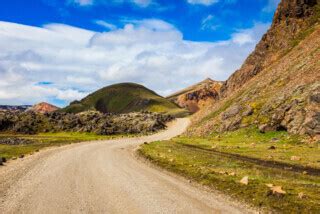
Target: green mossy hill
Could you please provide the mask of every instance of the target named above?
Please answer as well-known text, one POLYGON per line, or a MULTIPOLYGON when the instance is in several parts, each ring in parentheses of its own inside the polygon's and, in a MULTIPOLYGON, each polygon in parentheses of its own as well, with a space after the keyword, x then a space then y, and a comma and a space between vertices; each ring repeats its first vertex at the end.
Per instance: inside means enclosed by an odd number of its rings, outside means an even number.
POLYGON ((180 108, 175 104, 160 96, 153 91, 141 85, 133 83, 120 83, 103 88, 91 94, 80 101, 75 101, 65 108, 60 111, 71 113, 77 113, 89 110, 96 110, 105 113, 125 113, 141 111, 148 111, 160 113, 166 113, 174 115, 178 115, 188 114, 185 110, 180 108))

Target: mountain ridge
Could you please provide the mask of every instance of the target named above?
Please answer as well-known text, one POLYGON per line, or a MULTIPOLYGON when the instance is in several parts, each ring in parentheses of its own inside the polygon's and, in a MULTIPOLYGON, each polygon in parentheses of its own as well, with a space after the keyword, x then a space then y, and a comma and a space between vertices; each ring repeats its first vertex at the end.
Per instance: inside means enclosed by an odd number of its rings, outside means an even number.
POLYGON ((245 61, 239 70, 235 71, 228 79, 222 87, 221 92, 221 97, 225 97, 229 95, 234 91, 242 87, 248 81, 267 67, 281 58, 286 54, 308 35, 314 30, 314 26, 319 22, 320 12, 319 0, 282 0, 279 5, 275 13, 271 27, 263 37, 254 50, 245 61))
POLYGON ((291 1, 283 0, 279 5, 272 25, 254 51, 244 63, 242 67, 231 76, 222 87, 220 94, 220 100, 214 104, 198 112, 193 118, 193 124, 189 129, 190 135, 206 135, 215 132, 231 131, 253 125, 258 126, 262 132, 272 130, 285 130, 293 134, 307 134, 314 137, 320 138, 320 67, 319 63, 320 53, 320 29, 319 25, 320 19, 319 1, 291 1))

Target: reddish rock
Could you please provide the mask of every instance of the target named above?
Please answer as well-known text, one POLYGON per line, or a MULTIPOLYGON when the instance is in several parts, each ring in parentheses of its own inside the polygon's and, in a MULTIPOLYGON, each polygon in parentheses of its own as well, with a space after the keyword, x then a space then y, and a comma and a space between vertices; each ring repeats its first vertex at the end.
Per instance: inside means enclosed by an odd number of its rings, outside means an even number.
POLYGON ((291 41, 293 40, 299 39, 299 34, 309 28, 315 23, 307 18, 311 17, 315 13, 319 12, 314 9, 314 5, 320 4, 318 0, 282 0, 278 7, 274 17, 272 26, 257 45, 254 51, 246 60, 242 67, 234 73, 231 76, 222 87, 221 96, 225 97, 229 95, 234 91, 242 87, 251 79, 258 74, 272 63, 276 61, 285 54, 288 50, 295 43, 291 41))
POLYGON ((45 102, 41 102, 41 103, 35 105, 28 109, 28 111, 33 111, 37 113, 49 113, 59 110, 59 107, 53 105, 45 102))
POLYGON ((212 104, 219 99, 219 92, 223 82, 211 80, 210 78, 207 79, 199 83, 189 87, 185 89, 167 97, 170 100, 174 102, 181 107, 184 108, 188 109, 189 111, 193 113, 198 111, 206 106, 212 104))

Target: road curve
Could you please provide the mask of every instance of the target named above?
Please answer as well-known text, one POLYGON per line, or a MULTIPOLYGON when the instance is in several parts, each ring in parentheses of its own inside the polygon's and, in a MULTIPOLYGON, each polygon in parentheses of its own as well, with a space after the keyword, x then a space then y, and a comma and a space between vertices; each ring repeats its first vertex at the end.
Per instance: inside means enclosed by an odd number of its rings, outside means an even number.
POLYGON ((43 213, 47 214, 54 213, 184 213, 248 213, 244 209, 228 201, 219 195, 202 190, 191 185, 183 180, 152 168, 136 159, 133 152, 137 145, 146 142, 169 139, 182 133, 189 123, 189 119, 179 119, 169 126, 167 130, 151 136, 128 139, 123 139, 75 144, 57 148, 52 148, 28 157, 14 161, 4 167, 0 167, 0 213, 43 213))

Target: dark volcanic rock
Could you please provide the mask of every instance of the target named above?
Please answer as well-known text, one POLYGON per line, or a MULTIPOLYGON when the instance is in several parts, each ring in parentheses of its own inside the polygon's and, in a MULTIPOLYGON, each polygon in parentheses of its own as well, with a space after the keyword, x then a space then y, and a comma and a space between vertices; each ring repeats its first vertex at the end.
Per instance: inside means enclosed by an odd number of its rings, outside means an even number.
POLYGON ((317 0, 282 0, 276 13, 274 17, 274 24, 278 24, 282 21, 286 21, 290 18, 301 18, 310 16, 313 12, 311 8, 317 4, 317 0))
POLYGON ((17 138, 7 138, 3 139, 0 139, 0 146, 1 144, 4 145, 24 145, 33 143, 33 141, 25 139, 17 138))
POLYGON ((320 104, 320 93, 316 93, 312 95, 311 94, 310 98, 309 98, 311 103, 320 104))
POLYGON ((271 150, 275 150, 277 148, 275 146, 271 146, 267 149, 271 150))
MULTIPOLYGON (((169 115, 165 115, 147 112, 140 112, 124 114, 104 114, 99 112, 93 111, 84 112, 77 114, 62 113, 56 112, 41 114, 30 111, 22 113, 17 112, 5 113, 0 113, 0 131, 6 131, 27 134, 34 134, 44 132, 89 132, 103 135, 120 134, 128 134, 154 132, 158 130, 163 129, 167 126, 164 124, 174 119, 169 115)), ((1 142, 5 144, 15 145, 28 143, 26 142, 20 142, 16 139, 11 139, 7 142, 1 142)))

